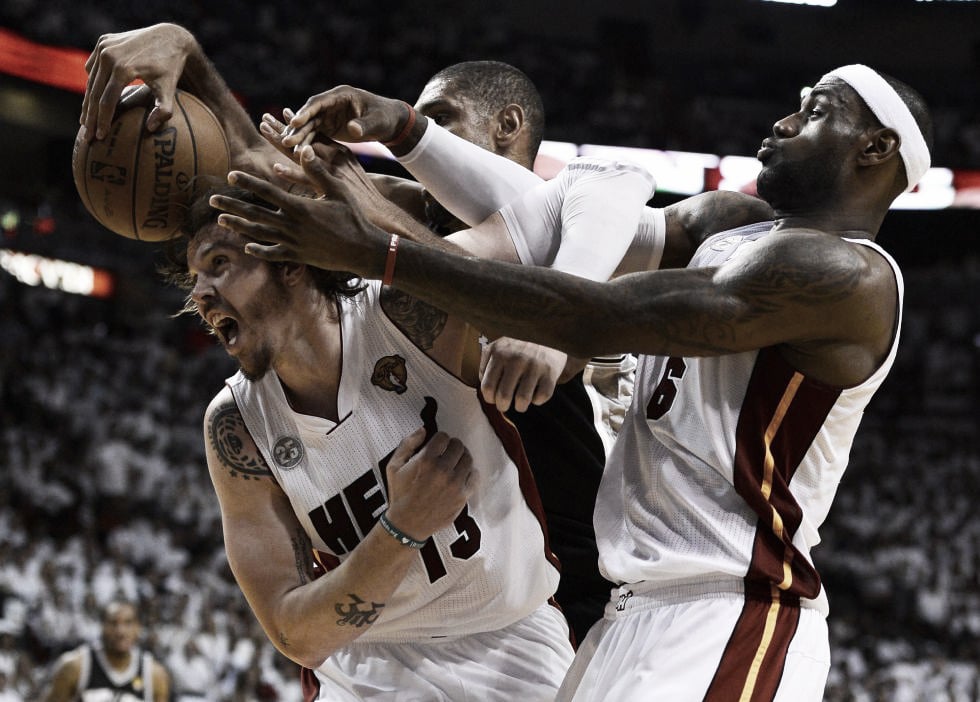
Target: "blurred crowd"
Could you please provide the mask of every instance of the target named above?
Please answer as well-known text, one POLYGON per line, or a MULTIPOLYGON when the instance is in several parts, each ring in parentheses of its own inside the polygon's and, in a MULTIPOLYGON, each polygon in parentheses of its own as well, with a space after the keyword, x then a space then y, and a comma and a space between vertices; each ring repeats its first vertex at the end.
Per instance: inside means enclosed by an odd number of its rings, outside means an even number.
MULTIPOLYGON (((813 33, 833 31, 833 42, 813 37, 811 47, 796 46, 785 23, 794 17, 757 3, 722 0, 663 0, 635 4, 635 16, 599 7, 583 14, 572 2, 559 15, 545 2, 523 4, 520 10, 465 0, 419 0, 412 2, 337 0, 324 4, 293 0, 240 6, 231 2, 93 2, 85 0, 6 0, 0 7, 0 24, 39 42, 91 50, 100 35, 169 20, 191 28, 232 89, 244 99, 253 115, 299 106, 311 95, 343 82, 412 102, 434 71, 458 61, 478 58, 504 60, 524 70, 541 89, 548 118, 546 138, 553 140, 754 156, 774 121, 793 107, 800 87, 832 68, 821 55, 852 54, 869 40, 857 8, 849 21, 814 21, 822 10, 803 11, 794 25, 813 23, 813 33)), ((895 52, 889 64, 881 67, 922 90, 933 109, 936 125, 935 165, 977 169, 980 157, 980 59, 975 56, 956 66, 956 79, 936 81, 934 72, 911 51, 895 52)), ((916 2, 881 2, 879 15, 864 18, 882 26, 882 41, 901 41, 883 26, 916 27, 916 2)), ((955 20, 931 31, 950 31, 947 51, 962 28, 955 20)))
POLYGON ((980 524, 976 514, 975 496, 980 493, 980 313, 974 301, 980 288, 980 260, 975 256, 957 265, 906 270, 906 315, 896 365, 867 412, 852 452, 851 461, 815 556, 830 595, 832 642, 835 662, 827 700, 964 702, 980 699, 980 524))
POLYGON ((0 400, 0 462, 5 477, 0 492, 0 682, 0 700, 37 700, 57 654, 100 635, 100 607, 120 597, 139 603, 149 646, 171 672, 179 701, 184 693, 201 702, 300 699, 296 667, 273 650, 253 618, 232 579, 223 553, 220 520, 204 461, 201 429, 204 405, 232 370, 225 355, 192 322, 166 318, 177 308, 162 302, 117 316, 109 307, 128 306, 125 299, 107 302, 22 285, 0 273, 0 400))

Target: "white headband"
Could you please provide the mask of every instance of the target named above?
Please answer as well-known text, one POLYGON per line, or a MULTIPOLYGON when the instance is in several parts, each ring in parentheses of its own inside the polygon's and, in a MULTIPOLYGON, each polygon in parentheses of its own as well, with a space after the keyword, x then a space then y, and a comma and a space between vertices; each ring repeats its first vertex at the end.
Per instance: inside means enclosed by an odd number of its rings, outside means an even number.
POLYGON ((928 170, 930 166, 930 158, 929 151, 921 131, 912 114, 903 100, 887 81, 871 68, 860 64, 854 64, 837 68, 823 77, 835 77, 849 84, 864 101, 883 126, 894 129, 900 136, 900 155, 904 163, 908 183, 906 192, 911 190, 928 170))

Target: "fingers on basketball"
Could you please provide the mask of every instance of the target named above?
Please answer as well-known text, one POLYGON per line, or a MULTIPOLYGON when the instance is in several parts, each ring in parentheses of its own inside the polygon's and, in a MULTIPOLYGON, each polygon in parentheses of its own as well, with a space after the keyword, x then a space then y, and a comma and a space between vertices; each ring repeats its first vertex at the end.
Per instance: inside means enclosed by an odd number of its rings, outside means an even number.
POLYGON ((92 216, 109 230, 124 237, 147 241, 163 241, 178 234, 187 208, 208 183, 223 182, 230 165, 230 151, 227 138, 217 118, 199 99, 184 91, 178 91, 174 100, 172 116, 152 133, 146 130, 147 119, 154 108, 152 104, 131 104, 124 99, 103 140, 85 141, 83 128, 79 130, 73 150, 72 165, 75 184, 83 204, 92 216))

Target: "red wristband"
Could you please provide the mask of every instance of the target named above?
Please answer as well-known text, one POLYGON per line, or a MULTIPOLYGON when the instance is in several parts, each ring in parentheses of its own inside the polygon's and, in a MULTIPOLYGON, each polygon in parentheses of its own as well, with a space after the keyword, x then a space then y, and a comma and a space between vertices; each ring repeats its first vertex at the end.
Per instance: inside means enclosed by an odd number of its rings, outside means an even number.
POLYGON ((389 286, 392 284, 398 247, 399 237, 397 234, 391 234, 388 249, 382 281, 382 285, 389 286))
POLYGON ((416 121, 416 112, 414 108, 406 103, 403 103, 408 110, 409 115, 405 124, 398 134, 391 140, 383 143, 383 145, 389 148, 396 147, 404 141, 408 136, 416 121))

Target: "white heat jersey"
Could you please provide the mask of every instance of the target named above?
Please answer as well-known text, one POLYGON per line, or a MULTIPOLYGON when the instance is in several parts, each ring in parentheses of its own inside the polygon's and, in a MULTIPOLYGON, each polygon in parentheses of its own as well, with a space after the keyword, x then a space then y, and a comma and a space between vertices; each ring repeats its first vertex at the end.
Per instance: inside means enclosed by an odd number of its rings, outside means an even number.
POLYGON ((244 421, 326 567, 343 560, 357 546, 387 507, 385 466, 401 440, 424 424, 430 433, 440 430, 460 439, 470 451, 479 481, 475 492, 452 526, 437 532, 418 555, 418 561, 359 642, 421 641, 500 629, 528 615, 554 594, 559 573, 549 560, 538 496, 515 428, 492 407, 482 403, 475 388, 466 385, 423 353, 386 317, 379 304, 380 284, 375 280, 360 296, 341 302, 342 373, 338 397, 339 423, 294 412, 289 406, 278 378, 273 371, 257 382, 248 382, 240 372, 228 380, 244 421))
MULTIPOLYGON (((601 571, 610 580, 624 585, 643 582, 682 593, 695 584, 740 580, 746 592, 759 588, 768 595, 772 585, 827 613, 821 583, 810 559, 810 549, 819 542, 818 527, 825 519, 843 472, 864 409, 894 361, 901 318, 903 283, 897 264, 874 243, 866 240, 847 240, 877 250, 894 268, 899 294, 896 333, 887 359, 867 381, 849 389, 829 387, 806 377, 788 365, 775 348, 707 358, 642 356, 638 362, 632 406, 608 463, 599 491, 595 517, 601 571)), ((716 234, 701 244, 688 267, 714 267, 735 256, 750 255, 756 240, 770 233, 771 221, 716 234)))

